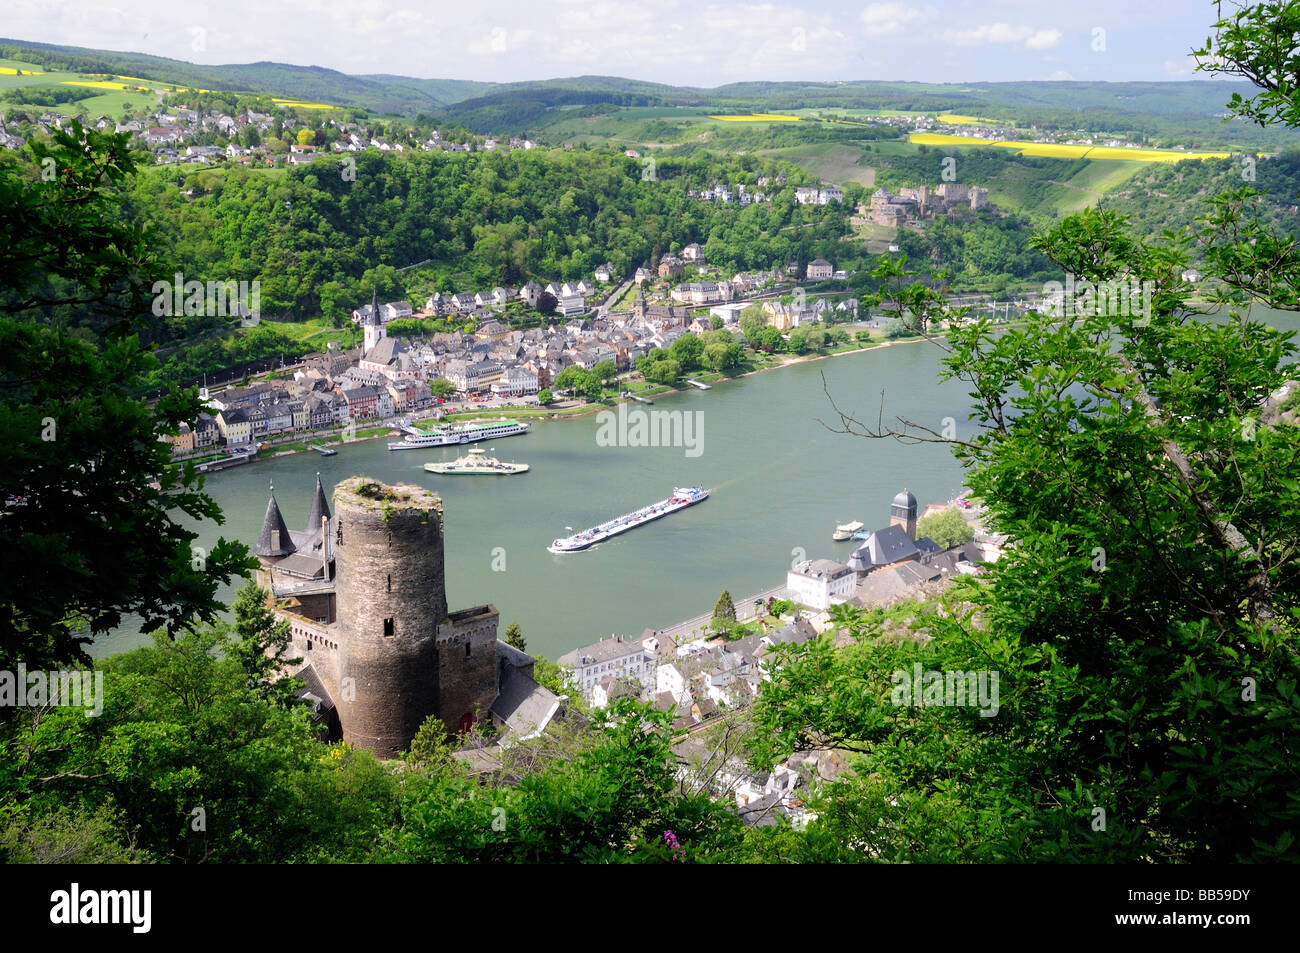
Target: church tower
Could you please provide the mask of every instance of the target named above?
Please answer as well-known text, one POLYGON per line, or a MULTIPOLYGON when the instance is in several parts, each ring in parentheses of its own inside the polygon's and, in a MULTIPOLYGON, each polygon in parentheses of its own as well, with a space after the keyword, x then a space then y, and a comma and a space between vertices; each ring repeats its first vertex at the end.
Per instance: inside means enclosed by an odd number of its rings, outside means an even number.
POLYGON ((377 287, 372 290, 372 303, 369 311, 363 323, 364 327, 363 355, 368 354, 386 335, 385 328, 378 309, 377 287))
POLYGON ((890 526, 901 526, 909 538, 915 541, 916 534, 918 503, 916 497, 906 489, 896 495, 891 504, 891 515, 890 526))

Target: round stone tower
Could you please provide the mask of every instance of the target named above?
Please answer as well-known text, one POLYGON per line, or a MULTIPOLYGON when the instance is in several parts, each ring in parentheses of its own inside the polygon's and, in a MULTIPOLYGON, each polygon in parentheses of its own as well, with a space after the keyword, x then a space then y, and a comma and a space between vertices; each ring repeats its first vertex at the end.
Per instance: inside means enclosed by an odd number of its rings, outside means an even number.
POLYGON ((448 617, 444 577, 444 554, 441 498, 423 488, 410 485, 389 486, 365 477, 352 477, 335 488, 335 522, 336 598, 339 633, 339 680, 336 699, 345 740, 387 758, 405 749, 425 718, 438 710, 439 681, 438 628, 448 617))

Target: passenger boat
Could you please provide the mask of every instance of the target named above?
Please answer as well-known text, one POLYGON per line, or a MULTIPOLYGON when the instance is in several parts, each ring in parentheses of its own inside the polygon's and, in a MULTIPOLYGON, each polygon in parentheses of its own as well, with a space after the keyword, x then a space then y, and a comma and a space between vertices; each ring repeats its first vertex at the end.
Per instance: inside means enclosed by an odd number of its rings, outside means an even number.
POLYGON ((424 449, 430 447, 466 443, 524 434, 530 429, 528 424, 503 418, 497 422, 471 422, 458 426, 421 429, 403 421, 398 427, 407 434, 402 441, 388 443, 388 450, 424 449))

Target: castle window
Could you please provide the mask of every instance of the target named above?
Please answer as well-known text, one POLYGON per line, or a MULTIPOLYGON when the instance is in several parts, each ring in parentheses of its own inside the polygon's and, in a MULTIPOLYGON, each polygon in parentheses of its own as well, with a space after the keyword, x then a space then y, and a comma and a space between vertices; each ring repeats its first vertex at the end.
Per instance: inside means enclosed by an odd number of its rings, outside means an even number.
POLYGON ((465 657, 468 658, 471 656, 471 644, 468 642, 466 642, 465 647, 465 657))
POLYGON ((312 651, 312 643, 311 639, 307 639, 306 644, 306 651, 312 651))
POLYGON ((390 592, 392 591, 391 586, 391 573, 387 575, 387 591, 390 592))
POLYGON ((394 618, 389 618, 384 619, 384 637, 390 637, 394 636, 394 618))
POLYGON ((341 518, 336 517, 336 545, 341 545, 343 540, 343 524, 341 518))

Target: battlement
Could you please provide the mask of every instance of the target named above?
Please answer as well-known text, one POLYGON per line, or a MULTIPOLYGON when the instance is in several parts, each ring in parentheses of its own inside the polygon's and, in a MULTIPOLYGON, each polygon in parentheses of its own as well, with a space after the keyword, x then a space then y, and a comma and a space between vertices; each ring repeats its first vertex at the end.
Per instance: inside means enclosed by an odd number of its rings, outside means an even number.
POLYGON ((341 482, 335 487, 334 496, 336 508, 345 505, 352 509, 372 512, 385 522, 391 521, 395 515, 405 515, 412 512, 427 520, 435 512, 441 525, 443 506, 441 497, 425 488, 409 484, 386 485, 379 481, 363 476, 356 476, 341 482))

